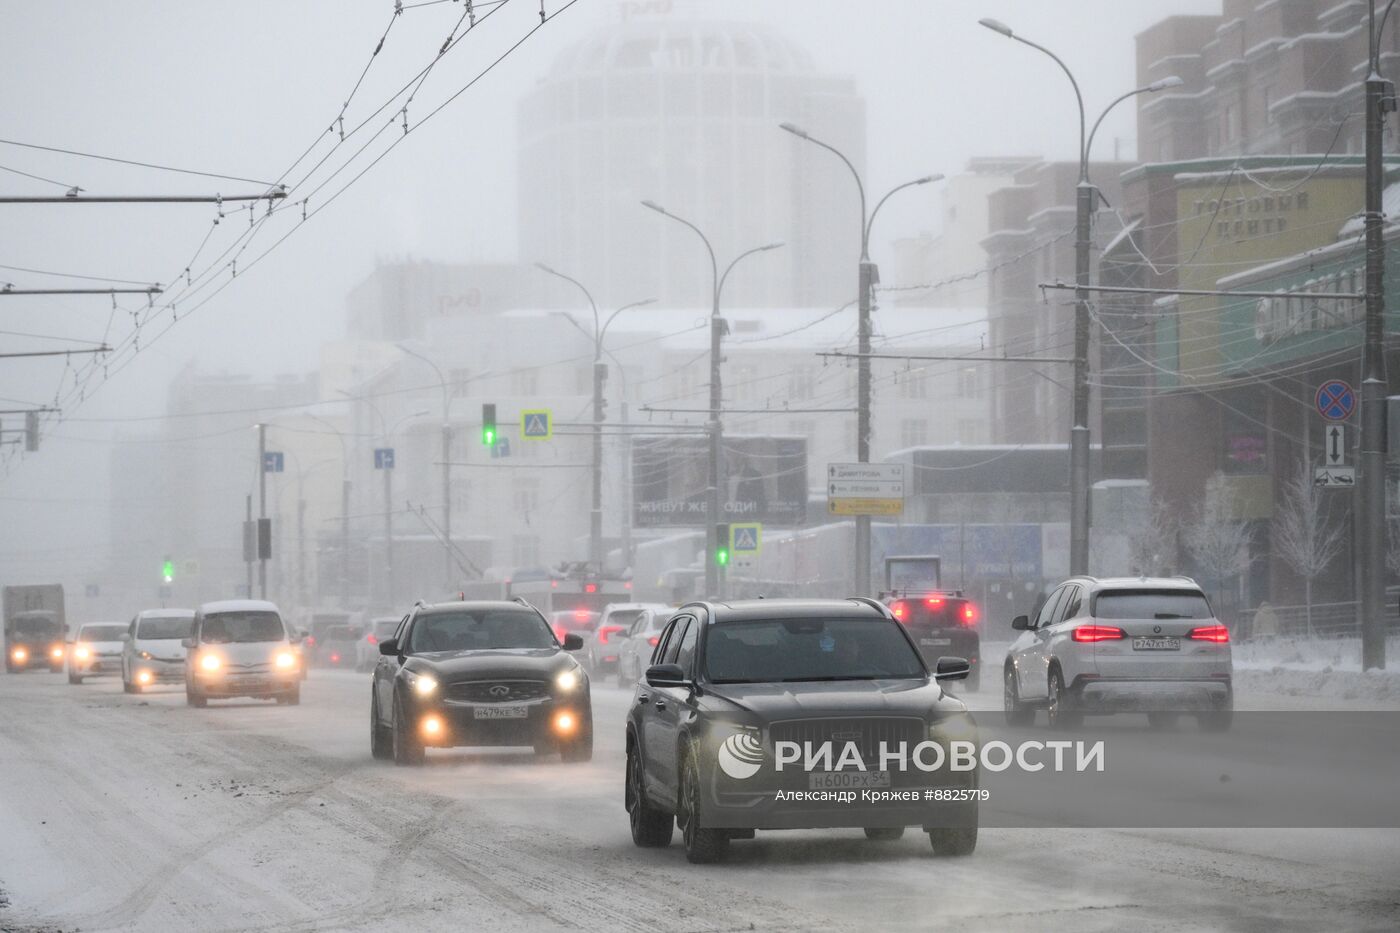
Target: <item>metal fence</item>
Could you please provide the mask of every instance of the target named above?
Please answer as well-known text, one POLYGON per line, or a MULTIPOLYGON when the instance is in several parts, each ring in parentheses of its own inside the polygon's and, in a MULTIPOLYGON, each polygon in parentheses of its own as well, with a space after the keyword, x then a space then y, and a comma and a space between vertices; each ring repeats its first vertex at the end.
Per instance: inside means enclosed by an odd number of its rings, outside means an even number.
MULTIPOLYGON (((1306 606, 1262 606, 1239 612, 1232 629, 1236 640, 1244 641, 1273 637, 1350 637, 1359 635, 1358 608, 1356 601, 1312 604, 1310 613, 1306 606)), ((1392 631, 1398 628, 1394 611, 1395 600, 1391 597, 1387 602, 1387 628, 1392 631)))

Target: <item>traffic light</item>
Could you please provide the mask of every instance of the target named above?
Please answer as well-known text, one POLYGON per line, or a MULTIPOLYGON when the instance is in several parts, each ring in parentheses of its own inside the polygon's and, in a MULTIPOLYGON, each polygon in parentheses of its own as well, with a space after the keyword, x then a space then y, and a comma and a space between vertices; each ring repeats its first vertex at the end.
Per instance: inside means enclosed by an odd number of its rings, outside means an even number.
POLYGON ((730 555, 730 525, 726 523, 717 523, 715 527, 715 534, 716 542, 714 559, 717 566, 725 566, 729 563, 730 555))
POLYGON ((162 571, 163 583, 168 584, 173 583, 175 575, 175 566, 173 560, 167 555, 163 561, 162 571))
POLYGON ((497 434, 496 407, 495 403, 482 403, 482 442, 484 446, 491 447, 495 445, 497 434))

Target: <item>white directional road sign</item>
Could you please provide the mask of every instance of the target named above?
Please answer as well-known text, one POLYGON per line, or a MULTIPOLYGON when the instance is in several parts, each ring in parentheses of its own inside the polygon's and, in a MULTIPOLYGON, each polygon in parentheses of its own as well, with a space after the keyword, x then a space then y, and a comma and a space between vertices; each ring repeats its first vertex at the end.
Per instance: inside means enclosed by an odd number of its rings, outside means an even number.
POLYGON ((1316 467, 1314 474, 1314 482, 1316 487, 1339 488, 1351 488, 1356 485, 1355 467, 1345 466, 1336 467, 1316 467))
POLYGON ((1324 461, 1328 467, 1344 466, 1346 462, 1346 425, 1333 423, 1327 426, 1324 432, 1324 461))
POLYGON ((828 467, 828 506, 830 514, 845 515, 897 515, 903 512, 905 464, 831 463, 828 467))

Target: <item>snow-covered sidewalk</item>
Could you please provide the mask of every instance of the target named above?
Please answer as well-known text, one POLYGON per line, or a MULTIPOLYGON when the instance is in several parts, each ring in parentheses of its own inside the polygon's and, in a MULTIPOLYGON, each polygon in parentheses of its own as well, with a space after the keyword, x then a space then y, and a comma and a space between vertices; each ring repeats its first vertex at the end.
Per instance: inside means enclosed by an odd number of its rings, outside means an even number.
POLYGON ((1391 637, 1387 642, 1388 670, 1361 672, 1361 644, 1358 638, 1277 638, 1236 644, 1233 651, 1237 694, 1268 694, 1304 698, 1310 697, 1387 708, 1400 708, 1400 638, 1391 637))

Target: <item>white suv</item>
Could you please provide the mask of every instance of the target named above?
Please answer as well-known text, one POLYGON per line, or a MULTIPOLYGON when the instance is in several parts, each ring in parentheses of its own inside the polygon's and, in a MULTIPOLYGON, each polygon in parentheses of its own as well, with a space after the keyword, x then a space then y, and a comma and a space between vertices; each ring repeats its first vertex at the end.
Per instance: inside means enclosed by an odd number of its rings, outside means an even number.
POLYGON ((1223 731, 1230 727, 1233 706, 1232 663, 1228 629, 1217 620, 1201 588, 1190 578, 1072 578, 1057 586, 1033 617, 1017 616, 1011 626, 1020 633, 1009 647, 1004 667, 1004 704, 1009 723, 1029 724, 1038 708, 1046 708, 1051 727, 1074 727, 1086 713, 1146 712, 1153 727, 1169 725, 1180 712, 1192 712, 1204 730, 1223 731))

